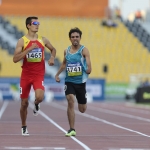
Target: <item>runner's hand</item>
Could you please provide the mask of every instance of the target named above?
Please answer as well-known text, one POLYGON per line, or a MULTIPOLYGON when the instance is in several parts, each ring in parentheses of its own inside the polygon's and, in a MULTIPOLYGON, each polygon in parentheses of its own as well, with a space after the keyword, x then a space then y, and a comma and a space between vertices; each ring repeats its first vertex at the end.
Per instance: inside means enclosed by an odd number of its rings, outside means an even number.
POLYGON ((54 64, 54 58, 52 56, 48 61, 49 66, 53 66, 54 64))
POLYGON ((59 76, 56 75, 55 78, 56 82, 60 82, 60 80, 59 76))
POLYGON ((89 70, 88 68, 86 71, 87 74, 90 74, 91 72, 90 68, 89 70))

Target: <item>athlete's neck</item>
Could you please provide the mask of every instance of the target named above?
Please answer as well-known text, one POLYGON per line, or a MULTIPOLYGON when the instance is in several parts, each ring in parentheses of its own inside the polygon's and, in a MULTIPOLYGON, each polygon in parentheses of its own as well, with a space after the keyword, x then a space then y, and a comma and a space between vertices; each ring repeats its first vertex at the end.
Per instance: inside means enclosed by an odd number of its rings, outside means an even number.
POLYGON ((37 40, 38 36, 35 32, 27 32, 29 33, 25 36, 30 40, 37 40))
POLYGON ((81 46, 82 45, 78 45, 76 46, 72 45, 71 48, 73 51, 77 51, 81 46))

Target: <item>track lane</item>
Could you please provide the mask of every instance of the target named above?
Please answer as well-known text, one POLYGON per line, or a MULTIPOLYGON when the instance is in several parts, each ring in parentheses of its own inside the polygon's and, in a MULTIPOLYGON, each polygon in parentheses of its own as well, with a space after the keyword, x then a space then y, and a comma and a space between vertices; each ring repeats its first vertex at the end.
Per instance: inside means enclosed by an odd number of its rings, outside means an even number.
MULTIPOLYGON (((56 148, 63 148, 73 150, 82 150, 83 148, 81 145, 72 139, 64 136, 64 132, 69 129, 66 110, 66 103, 62 102, 42 103, 41 106, 41 112, 45 114, 45 116, 39 114, 36 118, 32 114, 32 110, 30 107, 28 110, 28 116, 27 120, 28 124, 28 129, 31 136, 29 137, 23 137, 19 134, 21 133, 20 126, 20 118, 19 114, 20 104, 19 102, 10 102, 7 107, 2 116, 0 120, 0 149, 6 147, 20 146, 27 147, 29 143, 30 148, 39 147, 48 147, 52 149, 56 148), (65 131, 60 130, 49 121, 47 121, 51 119, 65 130, 65 131), (44 116, 48 117, 47 120, 44 116), (57 105, 58 107, 54 107, 57 105), (60 108, 63 107, 63 109, 60 108)), ((75 138, 86 145, 89 149, 96 150, 109 150, 113 148, 119 150, 122 148, 137 148, 146 149, 150 148, 150 138, 141 135, 133 132, 124 130, 111 125, 107 124, 111 119, 117 124, 120 123, 119 126, 127 126, 131 127, 133 125, 139 126, 139 131, 142 125, 147 131, 149 128, 149 123, 147 122, 143 123, 139 120, 135 121, 136 120, 130 118, 132 121, 129 122, 123 121, 126 117, 120 116, 117 122, 118 116, 113 114, 99 112, 95 110, 90 110, 90 106, 95 108, 94 104, 90 103, 92 104, 88 104, 88 108, 85 114, 99 118, 103 116, 103 120, 108 121, 108 122, 95 120, 84 115, 76 111, 76 124, 75 124, 77 132, 77 136, 75 138)), ((112 106, 111 110, 116 111, 116 107, 115 110, 112 106)), ((100 107, 97 105, 96 103, 96 107, 100 107)), ((129 115, 130 113, 129 109, 128 111, 129 115)), ((2 106, 1 102, 0 106, 2 106)), ((77 109, 77 105, 75 108, 77 109)))

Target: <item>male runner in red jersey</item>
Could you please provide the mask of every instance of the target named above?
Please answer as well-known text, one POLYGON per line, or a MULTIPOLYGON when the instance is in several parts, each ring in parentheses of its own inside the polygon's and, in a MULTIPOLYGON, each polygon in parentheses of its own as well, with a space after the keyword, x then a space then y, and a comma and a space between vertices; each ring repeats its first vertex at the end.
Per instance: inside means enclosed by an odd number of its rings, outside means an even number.
POLYGON ((22 127, 21 129, 22 135, 27 136, 29 135, 27 128, 26 121, 27 115, 28 99, 31 87, 32 85, 35 91, 35 103, 34 101, 35 106, 33 112, 33 113, 36 117, 40 108, 40 103, 43 101, 44 97, 44 77, 45 71, 44 50, 45 45, 51 52, 51 56, 48 62, 49 65, 52 66, 54 65, 54 59, 56 54, 56 50, 52 45, 48 39, 37 34, 39 27, 40 24, 38 20, 38 17, 28 17, 26 20, 26 28, 28 29, 28 33, 24 36, 18 40, 14 54, 13 60, 14 64, 23 59, 22 72, 20 82, 20 92, 21 102, 20 115, 22 123, 22 127))

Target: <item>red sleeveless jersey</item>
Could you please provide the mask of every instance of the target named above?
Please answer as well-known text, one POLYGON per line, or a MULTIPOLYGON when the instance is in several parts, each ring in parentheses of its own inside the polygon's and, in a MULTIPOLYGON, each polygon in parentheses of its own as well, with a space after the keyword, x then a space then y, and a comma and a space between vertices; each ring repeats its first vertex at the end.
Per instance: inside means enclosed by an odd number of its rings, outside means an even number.
POLYGON ((38 36, 38 39, 34 41, 31 41, 24 36, 22 37, 24 41, 24 46, 23 51, 27 49, 34 43, 36 43, 39 47, 32 50, 28 53, 26 55, 23 60, 22 71, 22 76, 35 76, 39 75, 40 76, 44 76, 45 72, 45 68, 44 53, 44 47, 45 47, 41 36, 38 36))

